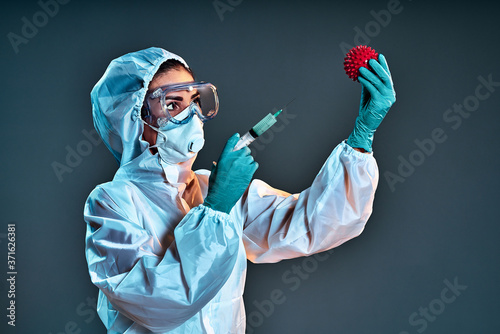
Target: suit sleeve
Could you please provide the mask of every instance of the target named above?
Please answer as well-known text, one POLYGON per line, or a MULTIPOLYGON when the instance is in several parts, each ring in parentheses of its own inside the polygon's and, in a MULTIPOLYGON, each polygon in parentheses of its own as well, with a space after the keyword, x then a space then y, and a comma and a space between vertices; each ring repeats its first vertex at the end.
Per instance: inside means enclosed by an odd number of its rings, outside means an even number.
POLYGON ((371 214, 374 196, 378 181, 378 168, 373 155, 357 152, 344 142, 335 148, 322 167, 309 188, 297 194, 290 194, 273 188, 258 179, 252 182, 232 214, 240 216, 244 223, 243 239, 248 259, 256 263, 269 263, 291 258, 306 256, 333 248, 357 236, 362 232, 367 221, 371 214))
POLYGON ((171 330, 179 326, 194 315, 216 295, 230 276, 236 261, 241 233, 237 232, 229 216, 201 205, 191 209, 174 230, 175 239, 161 256, 154 249, 154 239, 135 217, 132 211, 134 206, 129 203, 123 203, 112 197, 103 189, 98 187, 90 195, 85 205, 84 216, 87 223, 86 244, 86 256, 92 282, 106 295, 113 307, 142 326, 154 332, 163 332, 171 330))

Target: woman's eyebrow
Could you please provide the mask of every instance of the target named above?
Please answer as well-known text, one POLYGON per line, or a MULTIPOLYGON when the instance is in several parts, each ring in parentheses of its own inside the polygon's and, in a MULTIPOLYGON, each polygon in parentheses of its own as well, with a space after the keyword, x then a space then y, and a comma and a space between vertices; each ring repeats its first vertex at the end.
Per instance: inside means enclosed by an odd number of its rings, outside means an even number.
POLYGON ((165 99, 179 101, 183 101, 183 97, 182 96, 172 95, 169 95, 165 96, 165 99))
MULTIPOLYGON (((169 100, 182 101, 183 101, 183 97, 182 96, 174 95, 167 95, 165 98, 169 100)), ((199 96, 201 95, 199 94, 201 93, 197 92, 191 96, 191 100, 199 96)))

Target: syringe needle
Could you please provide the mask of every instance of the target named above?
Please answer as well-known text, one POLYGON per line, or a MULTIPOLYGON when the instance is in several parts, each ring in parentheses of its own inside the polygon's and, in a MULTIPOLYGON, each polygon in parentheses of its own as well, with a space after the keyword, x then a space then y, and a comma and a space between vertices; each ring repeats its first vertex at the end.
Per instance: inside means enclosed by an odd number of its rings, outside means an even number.
POLYGON ((274 117, 276 117, 285 109, 287 109, 285 108, 297 98, 294 98, 289 102, 281 109, 277 111, 274 115, 274 117))

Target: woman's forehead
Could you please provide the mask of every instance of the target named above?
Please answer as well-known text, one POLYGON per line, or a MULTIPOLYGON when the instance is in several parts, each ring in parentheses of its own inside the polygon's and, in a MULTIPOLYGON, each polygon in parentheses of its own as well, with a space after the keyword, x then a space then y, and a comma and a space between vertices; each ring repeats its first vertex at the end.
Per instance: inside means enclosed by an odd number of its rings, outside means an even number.
POLYGON ((187 70, 183 69, 173 69, 165 73, 154 77, 149 86, 148 90, 152 91, 159 87, 178 83, 187 82, 192 82, 195 80, 192 76, 187 70))

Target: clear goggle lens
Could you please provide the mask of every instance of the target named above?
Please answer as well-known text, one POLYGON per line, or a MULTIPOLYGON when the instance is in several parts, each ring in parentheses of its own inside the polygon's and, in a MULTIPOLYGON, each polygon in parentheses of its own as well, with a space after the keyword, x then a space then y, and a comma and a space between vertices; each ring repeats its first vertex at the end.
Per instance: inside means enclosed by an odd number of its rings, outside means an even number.
POLYGON ((211 119, 217 115, 219 105, 217 91, 215 86, 209 83, 199 82, 192 83, 184 83, 164 86, 160 87, 146 95, 146 101, 147 113, 143 113, 143 119, 152 126, 165 127, 169 121, 176 125, 187 123, 196 112, 200 119, 204 122, 211 119))

